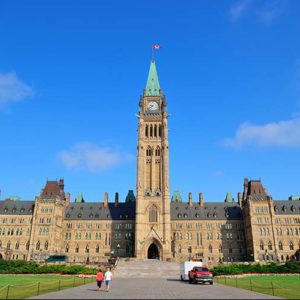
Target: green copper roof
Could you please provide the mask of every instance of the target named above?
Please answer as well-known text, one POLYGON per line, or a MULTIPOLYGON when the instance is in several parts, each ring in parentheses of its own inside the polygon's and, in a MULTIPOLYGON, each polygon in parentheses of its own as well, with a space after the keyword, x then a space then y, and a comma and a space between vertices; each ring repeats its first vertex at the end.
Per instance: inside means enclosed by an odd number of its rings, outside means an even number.
POLYGON ((127 195, 126 198, 125 202, 128 203, 128 202, 132 202, 136 201, 136 198, 135 198, 133 190, 129 190, 127 195))
POLYGON ((155 61, 153 60, 151 60, 149 72, 146 87, 146 96, 159 96, 160 94, 160 87, 159 83, 158 78, 155 61))
POLYGON ((230 192, 227 192, 225 202, 233 202, 234 201, 232 196, 230 192))
POLYGON ((182 199, 179 191, 177 189, 176 192, 175 190, 171 200, 173 202, 182 202, 182 199))
POLYGON ((84 203, 85 201, 84 202, 83 194, 81 193, 79 193, 76 198, 75 201, 75 202, 79 202, 84 203))

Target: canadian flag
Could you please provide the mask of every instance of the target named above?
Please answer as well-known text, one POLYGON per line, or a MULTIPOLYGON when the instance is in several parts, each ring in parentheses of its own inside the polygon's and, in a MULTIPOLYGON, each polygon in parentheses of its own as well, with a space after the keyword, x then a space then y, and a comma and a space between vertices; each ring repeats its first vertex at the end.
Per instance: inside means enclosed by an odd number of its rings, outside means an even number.
POLYGON ((152 49, 156 49, 156 50, 161 48, 161 45, 155 44, 153 46, 152 44, 152 49))

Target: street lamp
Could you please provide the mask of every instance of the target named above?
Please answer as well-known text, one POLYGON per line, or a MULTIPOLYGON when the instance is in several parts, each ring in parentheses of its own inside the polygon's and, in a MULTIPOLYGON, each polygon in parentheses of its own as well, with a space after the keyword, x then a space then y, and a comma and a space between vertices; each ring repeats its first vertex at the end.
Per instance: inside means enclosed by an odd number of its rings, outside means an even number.
POLYGON ((117 247, 117 258, 119 258, 119 254, 120 244, 118 243, 116 247, 117 247))

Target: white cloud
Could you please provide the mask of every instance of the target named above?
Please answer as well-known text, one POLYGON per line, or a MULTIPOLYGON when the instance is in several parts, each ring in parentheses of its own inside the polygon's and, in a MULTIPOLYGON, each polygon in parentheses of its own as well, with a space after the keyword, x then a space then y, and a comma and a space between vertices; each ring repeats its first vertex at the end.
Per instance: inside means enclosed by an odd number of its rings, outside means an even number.
POLYGON ((25 83, 20 80, 15 73, 16 72, 10 72, 8 73, 0 73, 0 108, 10 102, 17 102, 22 100, 26 98, 27 97, 34 95, 34 92, 32 88, 25 83))
POLYGON ((246 146, 257 146, 264 147, 268 146, 285 147, 300 147, 300 118, 296 118, 294 119, 270 123, 263 125, 254 125, 249 123, 245 123, 241 124, 236 133, 235 137, 232 139, 227 139, 223 141, 224 145, 234 148, 240 148, 246 146))
POLYGON ((240 0, 232 5, 229 10, 229 15, 231 20, 233 21, 237 21, 245 14, 249 7, 251 2, 251 0, 240 0))
POLYGON ((123 163, 130 161, 134 158, 132 155, 115 151, 107 147, 99 147, 90 143, 79 143, 75 145, 69 150, 64 150, 59 153, 59 157, 61 161, 67 168, 77 170, 81 170, 91 172, 105 171, 123 163))
POLYGON ((273 23, 273 22, 279 15, 282 11, 284 2, 280 0, 276 0, 268 3, 267 6, 258 13, 259 17, 265 24, 269 25, 273 23))
POLYGON ((219 170, 216 170, 211 174, 215 177, 223 177, 224 174, 223 171, 219 170))

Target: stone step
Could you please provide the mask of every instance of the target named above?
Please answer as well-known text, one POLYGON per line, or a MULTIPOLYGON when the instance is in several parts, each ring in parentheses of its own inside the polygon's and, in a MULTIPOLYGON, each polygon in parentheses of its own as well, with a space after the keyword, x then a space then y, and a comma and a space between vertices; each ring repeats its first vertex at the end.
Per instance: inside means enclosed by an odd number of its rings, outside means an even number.
POLYGON ((167 278, 174 277, 179 278, 179 263, 173 262, 168 262, 150 259, 148 260, 130 261, 120 260, 117 267, 114 272, 116 277, 123 278, 128 278, 126 277, 135 278, 167 278))

